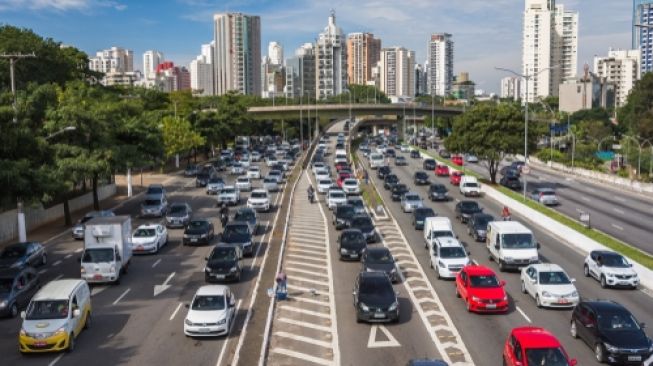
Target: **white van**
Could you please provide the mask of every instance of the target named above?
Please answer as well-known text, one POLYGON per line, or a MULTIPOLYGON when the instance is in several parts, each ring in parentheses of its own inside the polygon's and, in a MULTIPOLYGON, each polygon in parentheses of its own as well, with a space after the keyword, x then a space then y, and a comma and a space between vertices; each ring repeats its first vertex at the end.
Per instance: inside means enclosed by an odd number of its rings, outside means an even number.
POLYGON ((424 232, 425 248, 432 250, 435 241, 439 240, 441 238, 456 238, 456 235, 454 234, 452 225, 450 219, 447 217, 430 217, 426 219, 424 225, 424 232))
POLYGON ((430 266, 435 269, 436 273, 438 279, 447 278, 455 278, 463 267, 470 264, 471 262, 468 256, 469 253, 457 239, 450 237, 441 237, 434 241, 430 256, 430 266))
POLYGON ((26 311, 20 312, 23 320, 19 337, 19 349, 21 353, 32 353, 53 352, 65 350, 72 351, 75 347, 75 340, 82 330, 89 327, 91 323, 91 295, 87 282, 80 279, 63 279, 50 282, 38 291, 31 300, 26 311))
POLYGON ((511 268, 515 269, 527 266, 531 264, 539 262, 538 250, 540 246, 535 239, 532 231, 519 222, 513 221, 493 221, 488 224, 488 229, 486 242, 491 258, 497 262, 501 271, 511 268))
POLYGON ((373 169, 377 169, 382 166, 384 165, 384 157, 382 154, 376 153, 371 153, 369 157, 370 167, 373 169))
POLYGON ((471 196, 480 196, 481 192, 481 187, 476 177, 465 175, 463 175, 460 182, 459 187, 460 193, 466 197, 471 196))

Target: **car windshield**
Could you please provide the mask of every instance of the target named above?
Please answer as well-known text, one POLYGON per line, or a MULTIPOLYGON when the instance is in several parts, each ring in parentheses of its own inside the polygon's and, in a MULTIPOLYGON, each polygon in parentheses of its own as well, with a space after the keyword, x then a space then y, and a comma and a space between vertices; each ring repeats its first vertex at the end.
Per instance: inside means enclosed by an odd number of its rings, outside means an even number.
POLYGON ((486 216, 481 216, 474 219, 474 226, 477 228, 483 228, 483 229, 487 228, 488 223, 492 221, 493 219, 492 217, 486 216))
POLYGON ((398 192, 403 192, 407 191, 407 189, 406 185, 402 184, 398 184, 394 187, 393 188, 393 192, 397 193, 398 192))
POLYGON ((135 231, 133 235, 134 238, 153 237, 156 235, 155 229, 151 228, 140 228, 135 231))
POLYGON ((9 246, 11 247, 7 247, 0 255, 0 258, 4 259, 15 258, 20 258, 24 256, 26 252, 26 248, 22 246, 9 246))
POLYGON ((207 180, 209 178, 209 174, 207 173, 201 173, 197 175, 197 179, 200 180, 207 180))
POLYGON ((210 260, 216 262, 232 262, 238 259, 235 248, 231 247, 216 247, 214 251, 213 251, 211 255, 210 260))
POLYGON ((359 293, 362 295, 369 295, 390 296, 394 297, 395 295, 392 286, 387 278, 376 277, 374 278, 367 278, 360 282, 359 293))
POLYGON ((268 175, 273 176, 277 176, 281 175, 281 172, 277 170, 274 170, 270 171, 268 175))
POLYGON ((539 280, 540 284, 547 285, 564 285, 572 283, 565 272, 559 271, 547 271, 545 272, 539 272, 539 280))
POLYGON ((339 206, 337 209, 336 214, 338 217, 346 217, 351 216, 354 214, 354 210, 353 206, 347 205, 343 206, 339 206))
POLYGON ((319 183, 319 185, 323 185, 330 186, 332 184, 331 180, 320 180, 319 183))
POLYGON ((436 216, 434 211, 432 209, 428 208, 423 208, 415 210, 415 217, 420 220, 424 220, 423 219, 428 217, 432 217, 436 216))
POLYGON ((351 231, 347 232, 344 232, 341 236, 341 243, 346 244, 356 244, 363 245, 367 242, 366 241, 362 233, 358 231, 351 231))
POLYGON ((146 199, 144 203, 145 206, 157 206, 161 204, 161 200, 155 199, 146 199))
POLYGON ((204 228, 208 228, 208 222, 201 220, 203 221, 197 220, 199 221, 191 221, 188 226, 190 228, 195 229, 204 228))
POLYGON ((445 187, 442 185, 437 185, 435 186, 431 186, 430 190, 433 192, 446 192, 446 187, 445 187))
POLYGON ((222 295, 213 295, 209 296, 205 295, 197 295, 193 300, 192 304, 191 309, 197 311, 210 311, 223 310, 226 308, 225 297, 222 295))
POLYGON ((247 178, 238 178, 238 183, 249 183, 249 179, 247 178))
POLYGON ((395 262, 392 256, 389 251, 385 250, 372 250, 367 253, 366 258, 366 262, 372 264, 391 264, 395 262))
POLYGON ((471 287, 478 288, 494 288, 499 287, 499 282, 495 275, 474 275, 470 277, 471 287))
POLYGON ((419 196, 415 195, 406 195, 405 198, 406 201, 420 201, 420 200, 419 196))
POLYGON ((527 233, 516 234, 502 234, 502 244, 503 248, 508 249, 531 249, 536 247, 532 235, 527 233))
POLYGON ((473 201, 464 201, 460 203, 461 207, 461 209, 468 211, 479 211, 480 209, 479 204, 473 201))
POLYGON ((228 242, 239 241, 249 239, 249 229, 247 225, 229 225, 224 229, 223 236, 223 240, 228 242))
POLYGON ((414 175, 419 179, 423 179, 428 177, 426 173, 422 172, 419 172, 414 175))
POLYGON ((252 192, 251 197, 254 198, 267 198, 267 193, 265 192, 252 192))
POLYGON ((433 238, 448 237, 455 237, 455 236, 452 231, 448 230, 442 230, 438 231, 433 231, 432 230, 431 235, 433 238))
POLYGON ((341 198, 345 198, 347 196, 342 192, 330 192, 329 194, 330 198, 337 198, 337 199, 341 198))
POLYGON ((69 314, 68 300, 45 300, 41 301, 31 301, 26 311, 26 319, 29 320, 56 319, 63 319, 68 318, 69 314))
POLYGON ((345 186, 346 185, 350 185, 353 186, 357 185, 357 184, 356 180, 350 179, 348 179, 344 181, 345 186))
POLYGON ((398 177, 395 175, 388 175, 386 178, 386 182, 391 183, 396 183, 398 181, 398 177))
POLYGON ((553 191, 543 191, 539 192, 541 194, 539 195, 546 196, 555 196, 555 192, 553 191))
POLYGON ((12 287, 13 283, 13 279, 9 278, 0 278, 0 293, 6 294, 10 292, 11 292, 12 287))
POLYGON ((568 366, 569 364, 565 355, 562 350, 558 347, 559 348, 526 348, 526 357, 528 361, 527 365, 550 366, 568 366))
POLYGON ((610 255, 603 255, 601 262, 602 265, 608 267, 625 268, 630 267, 630 265, 625 258, 619 255, 616 255, 612 254, 610 255))
POLYGON ((469 187, 473 188, 478 187, 478 184, 476 183, 466 183, 465 182, 464 187, 469 187))
POLYGON ((253 220, 257 219, 253 211, 240 211, 236 213, 234 217, 234 221, 247 221, 253 220))
POLYGON ((348 203, 349 204, 356 207, 363 207, 364 205, 362 200, 355 199, 357 200, 349 200, 348 203))
POLYGON ((209 179, 209 183, 215 184, 224 183, 222 179, 217 177, 216 177, 209 179))
POLYGON ((170 209, 169 213, 175 214, 178 213, 185 213, 186 211, 186 207, 182 205, 174 205, 170 207, 170 209))
POLYGON ((148 187, 146 194, 146 195, 155 194, 162 194, 163 192, 163 188, 161 187, 148 187))
POLYGON ((109 248, 104 248, 102 249, 89 249, 85 250, 82 258, 82 262, 89 263, 106 263, 114 261, 114 250, 109 248))
POLYGON ((222 188, 221 194, 230 194, 235 193, 235 189, 233 188, 224 188, 223 190, 222 188))
POLYGON ((440 248, 440 257, 443 258, 465 258, 466 254, 463 248, 461 247, 444 247, 440 248))
POLYGON ((617 313, 598 314, 598 324, 599 328, 603 330, 614 331, 627 331, 640 330, 640 327, 638 323, 633 317, 632 315, 626 312, 621 312, 617 313))
POLYGON ((265 178, 264 180, 264 184, 265 183, 269 184, 272 183, 276 184, 276 180, 275 180, 271 178, 265 178))

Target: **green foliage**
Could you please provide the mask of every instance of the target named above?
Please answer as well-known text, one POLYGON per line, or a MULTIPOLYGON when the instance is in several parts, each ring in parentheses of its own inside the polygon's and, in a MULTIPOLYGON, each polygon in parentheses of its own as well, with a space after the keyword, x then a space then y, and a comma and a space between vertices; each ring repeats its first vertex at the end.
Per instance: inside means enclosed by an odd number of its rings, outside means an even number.
POLYGON ((626 104, 619 111, 619 120, 626 130, 627 134, 635 136, 639 136, 643 139, 653 139, 653 73, 647 73, 637 83, 630 93, 626 104))
POLYGON ((205 140, 201 135, 193 130, 190 123, 187 119, 168 116, 163 118, 163 143, 166 155, 168 158, 200 146, 204 144, 205 140))

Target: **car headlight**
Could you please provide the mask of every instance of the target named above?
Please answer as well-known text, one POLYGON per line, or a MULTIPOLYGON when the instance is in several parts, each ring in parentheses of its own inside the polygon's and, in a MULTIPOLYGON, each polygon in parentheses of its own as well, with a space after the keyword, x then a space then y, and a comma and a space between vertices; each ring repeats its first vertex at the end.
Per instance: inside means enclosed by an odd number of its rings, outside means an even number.
POLYGON ((393 302, 391 306, 387 309, 390 311, 395 311, 398 307, 398 302, 396 301, 394 302, 393 302))
POLYGON ((231 272, 235 272, 239 269, 237 268, 239 267, 235 266, 231 268, 230 271, 231 272))
POLYGON ((205 272, 210 273, 211 271, 212 270, 208 267, 205 267, 204 270, 205 272))
POLYGON ((576 291, 573 291, 571 295, 571 297, 578 297, 579 295, 580 294, 576 291))
POLYGON ((188 238, 191 236, 187 234, 184 234, 183 236, 184 238, 188 238))
POLYGON ((650 344, 649 348, 649 352, 653 352, 653 340, 652 342, 650 338, 649 340, 650 344))
POLYGON ((397 268, 395 267, 393 267, 390 272, 391 274, 395 274, 397 272, 397 268))
POLYGON ((616 275, 613 273, 604 273, 605 276, 611 278, 612 278, 616 275))
POLYGON ((0 302, 0 309, 1 309, 5 308, 8 304, 8 301, 6 300, 4 300, 0 302))
POLYGON ((503 301, 508 301, 508 296, 506 293, 503 298, 503 301))
POLYGON ((620 349, 619 348, 614 346, 607 343, 604 343, 604 345, 607 351, 610 352, 616 352, 620 349))
POLYGON ((207 234, 202 234, 201 233, 200 238, 206 238, 207 236, 207 234))
POLYGON ((347 249, 343 248, 341 248, 340 251, 341 254, 346 254, 348 253, 347 249))
POLYGON ((110 273, 116 273, 116 268, 115 266, 111 266, 109 270, 110 270, 110 273))
POLYGON ((471 300, 475 302, 479 302, 482 300, 478 297, 474 296, 470 297, 473 299, 471 300))
POLYGON ((66 333, 66 329, 63 327, 60 328, 56 330, 58 331, 55 331, 53 335, 55 336, 59 335, 64 334, 66 333))
POLYGON ((446 266, 442 261, 438 261, 438 266, 446 268, 446 266))
POLYGON ((368 306, 365 304, 361 302, 360 301, 359 306, 364 312, 368 312, 370 310, 368 306))
POLYGON ((222 319, 217 322, 218 325, 222 325, 226 323, 226 319, 222 319))
POLYGON ((531 263, 532 262, 535 262, 539 261, 539 256, 534 256, 530 258, 531 263))
POLYGON ((543 297, 554 297, 556 296, 551 293, 547 291, 543 291, 542 294, 543 297))
POLYGON ((192 326, 193 324, 189 319, 185 319, 184 323, 189 326, 192 326))

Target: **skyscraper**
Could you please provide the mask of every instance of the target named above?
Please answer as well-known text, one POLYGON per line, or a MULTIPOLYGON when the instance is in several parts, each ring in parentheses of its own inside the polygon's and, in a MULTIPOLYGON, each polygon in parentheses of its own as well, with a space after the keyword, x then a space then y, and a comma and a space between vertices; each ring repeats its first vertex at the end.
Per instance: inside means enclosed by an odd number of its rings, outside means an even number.
POLYGON ((212 41, 211 43, 202 45, 201 50, 201 54, 194 60, 190 64, 190 85, 192 90, 201 94, 202 95, 213 95, 215 87, 214 86, 214 79, 213 75, 214 67, 213 62, 214 48, 214 44, 212 41))
POLYGON ((147 50, 143 55, 143 74, 146 79, 154 79, 156 72, 156 68, 158 64, 164 61, 164 57, 163 53, 156 50, 147 50))
POLYGON ((313 43, 306 43, 295 51, 295 56, 286 60, 286 80, 284 90, 286 98, 294 98, 306 95, 312 96, 316 95, 316 74, 315 49, 313 43))
POLYGON ((578 31, 578 12, 565 11, 563 5, 556 5, 555 0, 525 0, 523 32, 522 74, 534 76, 528 82, 528 90, 523 87, 522 92, 526 94, 526 100, 533 103, 538 97, 557 96, 560 84, 566 79, 575 77, 577 73, 578 31))
POLYGON ((429 94, 434 95, 445 96, 450 93, 454 74, 454 43, 452 39, 452 35, 447 33, 441 33, 437 34, 432 34, 429 42, 427 51, 428 63, 428 79, 427 79, 429 94))
POLYGON ((335 13, 333 10, 328 19, 328 24, 320 34, 317 41, 316 60, 316 98, 321 99, 340 94, 347 88, 347 66, 346 41, 341 28, 337 27, 335 13))
POLYGON ((381 43, 381 39, 376 39, 372 33, 350 33, 347 38, 347 55, 348 77, 348 84, 366 85, 368 81, 372 81, 372 69, 380 59, 381 43))
POLYGON ((507 98, 511 99, 516 100, 520 99, 522 94, 522 79, 514 76, 509 76, 501 79, 501 89, 500 98, 507 98))
POLYGON ((284 53, 283 46, 277 42, 274 41, 269 43, 268 48, 268 56, 271 64, 274 65, 282 65, 283 63, 284 57, 284 53))
POLYGON ((261 91, 261 46, 260 37, 261 33, 259 16, 246 15, 241 13, 223 13, 214 15, 214 40, 215 44, 214 61, 215 95, 222 95, 233 90, 242 94, 259 95, 261 91))
POLYGON ((633 0, 633 49, 639 49, 641 58, 640 67, 640 71, 642 75, 653 70, 653 0, 633 0))
POLYGON ((381 57, 380 64, 380 88, 388 97, 415 97, 415 52, 402 47, 392 47, 390 48, 382 48, 380 56, 381 57))

